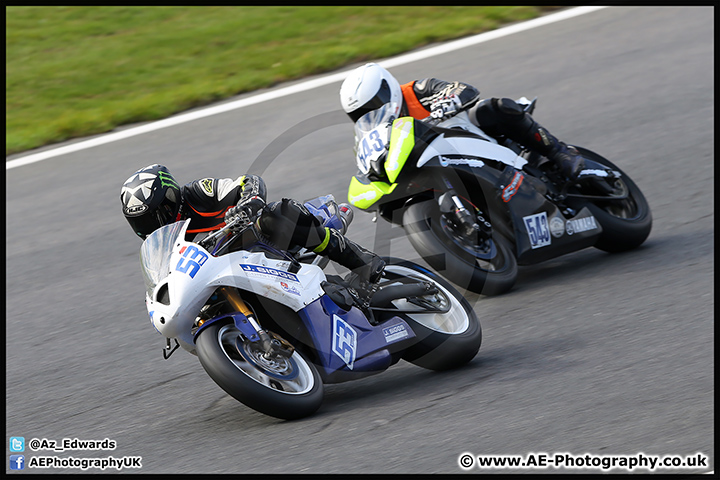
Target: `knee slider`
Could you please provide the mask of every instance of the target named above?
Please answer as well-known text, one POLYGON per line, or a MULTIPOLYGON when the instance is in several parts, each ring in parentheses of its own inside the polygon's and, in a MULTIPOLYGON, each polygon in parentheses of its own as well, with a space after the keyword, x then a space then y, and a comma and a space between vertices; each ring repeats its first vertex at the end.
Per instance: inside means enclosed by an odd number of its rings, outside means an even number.
POLYGON ((504 115, 514 116, 515 117, 519 116, 523 116, 525 113, 522 108, 513 100, 509 98, 502 98, 500 99, 496 99, 497 105, 498 110, 504 115))
POLYGON ((471 119, 477 125, 486 128, 492 127, 498 123, 496 108, 493 104, 492 99, 484 99, 475 104, 468 112, 471 119))
POLYGON ((523 110, 521 106, 517 104, 514 100, 507 98, 497 99, 497 108, 504 120, 505 128, 510 129, 513 133, 523 135, 537 128, 538 126, 531 116, 523 110))

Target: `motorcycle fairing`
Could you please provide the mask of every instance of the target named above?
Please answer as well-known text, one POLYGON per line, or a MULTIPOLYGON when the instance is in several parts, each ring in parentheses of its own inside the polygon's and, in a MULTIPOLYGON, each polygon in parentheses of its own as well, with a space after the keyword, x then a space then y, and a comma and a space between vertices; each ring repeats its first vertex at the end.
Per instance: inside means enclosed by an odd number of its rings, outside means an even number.
POLYGON ((512 221, 515 235, 516 253, 518 264, 525 265, 533 264, 594 245, 603 230, 586 207, 572 217, 567 219, 558 208, 540 192, 546 192, 544 183, 507 165, 499 179, 495 187, 499 201, 507 206, 509 217, 512 221), (582 231, 574 231, 573 225, 582 225, 582 231))
POLYGON ((393 316, 376 326, 370 324, 366 317, 361 311, 354 307, 347 311, 340 308, 328 296, 323 296, 297 312, 314 343, 313 347, 320 365, 319 371, 324 383, 338 383, 377 373, 386 369, 399 360, 394 354, 405 349, 416 337, 410 326, 401 317, 393 316))
POLYGON ((352 177, 348 191, 348 199, 349 203, 358 208, 365 210, 369 208, 384 196, 393 192, 397 186, 397 183, 390 184, 380 181, 374 181, 370 180, 367 174, 359 173, 352 177))
POLYGON ((462 165, 473 167, 482 167, 486 161, 511 165, 520 168, 526 161, 511 150, 490 141, 472 132, 456 128, 433 128, 411 117, 403 117, 393 121, 390 137, 388 154, 383 165, 388 182, 370 179, 370 174, 359 172, 351 180, 348 192, 348 201, 358 208, 366 210, 394 191, 397 185, 397 181, 407 164, 418 168, 436 163, 444 167, 462 165), (472 156, 464 152, 473 152, 472 156))
POLYGON ((177 239, 173 244, 166 270, 152 290, 146 294, 146 305, 152 323, 156 330, 167 338, 178 338, 179 345, 193 354, 195 350, 191 329, 199 311, 218 287, 227 286, 234 287, 266 297, 297 311, 303 308, 325 294, 320 285, 326 279, 321 267, 304 263, 297 273, 288 272, 289 261, 269 258, 262 252, 239 251, 216 257, 211 255, 197 244, 184 240, 189 221, 185 220, 182 228, 178 230, 177 239), (182 299, 181 305, 176 299, 182 299))
POLYGON ((466 165, 479 168, 483 166, 485 161, 500 162, 520 169, 527 162, 510 149, 471 134, 468 134, 461 130, 452 130, 448 129, 442 131, 426 146, 417 162, 417 167, 420 168, 429 162, 435 160, 444 167, 451 165, 466 165))
POLYGON ((602 232, 599 222, 595 221, 588 209, 584 208, 571 218, 566 218, 555 205, 542 194, 546 191, 545 185, 539 180, 499 161, 488 159, 481 168, 468 163, 456 164, 450 170, 443 166, 437 157, 427 161, 422 169, 414 171, 414 182, 429 185, 435 184, 442 192, 442 186, 437 184, 437 179, 445 175, 450 178, 456 191, 461 195, 487 205, 485 214, 493 214, 491 220, 493 230, 515 239, 516 258, 519 264, 533 264, 593 245, 602 232), (568 222, 571 226, 578 222, 588 229, 567 234, 568 222), (543 221, 533 215, 545 215, 543 221))
POLYGON ((416 145, 416 132, 421 135, 426 134, 427 128, 420 128, 416 130, 415 126, 417 121, 410 117, 404 117, 393 120, 387 154, 383 166, 388 182, 380 180, 371 180, 369 173, 360 172, 351 179, 348 191, 348 201, 355 207, 366 210, 374 204, 384 196, 390 194, 397 186, 396 181, 416 145))
POLYGON ((396 180, 415 145, 415 120, 411 117, 402 117, 394 121, 392 126, 388 153, 384 165, 385 172, 389 181, 392 183, 396 180))

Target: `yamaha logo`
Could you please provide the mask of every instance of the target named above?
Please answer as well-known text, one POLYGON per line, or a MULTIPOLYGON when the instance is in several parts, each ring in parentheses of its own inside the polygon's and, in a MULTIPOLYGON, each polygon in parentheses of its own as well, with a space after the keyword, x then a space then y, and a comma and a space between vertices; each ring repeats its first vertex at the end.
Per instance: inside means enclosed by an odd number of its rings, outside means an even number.
POLYGON ((597 229, 598 227, 594 217, 590 215, 590 217, 568 220, 566 224, 566 231, 569 236, 574 234, 597 229))

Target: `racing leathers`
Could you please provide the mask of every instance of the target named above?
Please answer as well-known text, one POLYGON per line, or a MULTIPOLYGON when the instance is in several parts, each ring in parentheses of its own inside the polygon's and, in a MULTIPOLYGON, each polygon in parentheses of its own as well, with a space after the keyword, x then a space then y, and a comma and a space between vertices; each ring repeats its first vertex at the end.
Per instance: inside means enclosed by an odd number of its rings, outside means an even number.
POLYGON ((244 215, 249 220, 258 215, 256 225, 261 233, 278 248, 285 249, 298 245, 325 256, 352 271, 357 281, 351 285, 358 291, 360 300, 364 302, 382 276, 385 263, 380 257, 351 241, 337 230, 326 227, 301 203, 289 198, 266 204, 267 189, 261 177, 253 175, 245 175, 235 180, 227 178, 206 178, 188 183, 182 189, 182 203, 176 220, 191 219, 187 233, 196 234, 213 231, 225 226, 225 219, 237 215, 244 215))
POLYGON ((191 219, 187 234, 197 234, 217 230, 225 226, 225 216, 229 209, 245 202, 254 197, 266 198, 266 188, 264 182, 260 177, 253 175, 245 175, 234 180, 227 178, 205 178, 188 183, 182 187, 182 202, 176 220, 191 219))
POLYGON ((467 110, 471 122, 493 137, 503 136, 515 141, 555 162, 566 176, 572 179, 577 177, 584 165, 584 161, 576 149, 561 142, 546 129, 540 125, 511 98, 491 98, 480 100, 479 91, 470 85, 459 82, 449 82, 432 78, 426 78, 401 85, 403 99, 402 114, 411 116, 419 120, 426 120, 432 118, 440 120, 448 118, 461 111, 467 110))

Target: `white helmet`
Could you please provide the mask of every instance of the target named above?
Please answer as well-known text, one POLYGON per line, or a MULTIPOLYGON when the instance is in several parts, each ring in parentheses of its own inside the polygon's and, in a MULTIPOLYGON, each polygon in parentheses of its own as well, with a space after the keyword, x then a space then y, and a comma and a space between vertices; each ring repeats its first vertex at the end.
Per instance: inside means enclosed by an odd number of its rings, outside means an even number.
POLYGON ((386 69, 375 63, 367 63, 351 72, 344 81, 340 89, 340 96, 342 107, 354 122, 368 112, 379 108, 387 103, 394 102, 399 110, 403 103, 402 91, 399 83, 386 69))

